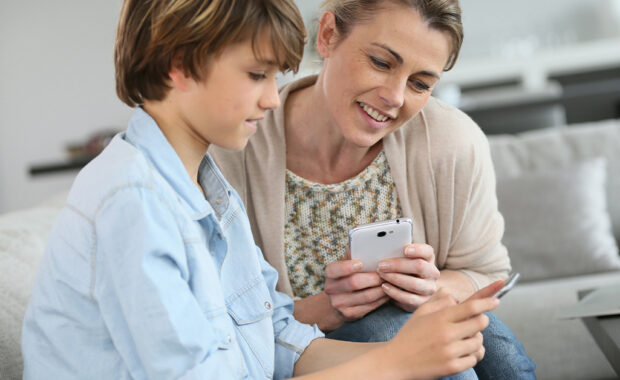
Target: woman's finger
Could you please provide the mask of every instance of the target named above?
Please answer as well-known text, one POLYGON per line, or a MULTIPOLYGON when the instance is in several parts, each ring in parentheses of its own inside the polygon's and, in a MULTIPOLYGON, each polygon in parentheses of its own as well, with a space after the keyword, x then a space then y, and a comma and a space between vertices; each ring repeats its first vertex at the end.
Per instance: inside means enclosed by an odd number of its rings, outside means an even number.
POLYGON ((437 290, 437 282, 433 280, 421 278, 405 274, 395 273, 384 273, 380 272, 379 274, 382 279, 407 292, 414 293, 423 296, 432 296, 437 290))
POLYGON ((324 290, 327 294, 347 293, 354 292, 365 289, 380 286, 383 281, 377 272, 365 272, 363 273, 356 273, 348 276, 335 279, 327 278, 325 283, 324 290))
POLYGON ((383 289, 379 286, 366 289, 357 292, 341 293, 330 295, 328 293, 331 306, 337 310, 341 310, 345 308, 373 303, 377 300, 386 296, 383 289))
POLYGON ((387 259, 380 262, 377 270, 382 273, 398 273, 414 275, 418 277, 435 280, 438 280, 440 276, 440 270, 434 265, 436 264, 417 258, 414 259, 410 258, 390 258, 392 259, 387 259))
POLYGON ((358 260, 338 260, 340 261, 335 261, 328 264, 325 269, 325 274, 327 278, 339 278, 349 276, 355 273, 361 272, 363 268, 362 262, 358 260))
POLYGON ((345 308, 339 311, 347 321, 351 321, 356 320, 362 318, 367 314, 373 311, 384 304, 389 301, 390 297, 384 296, 380 298, 369 304, 359 305, 351 307, 345 308))
POLYGON ((430 296, 424 296, 404 291, 388 283, 383 283, 382 287, 385 293, 392 299, 399 303, 401 308, 410 312, 414 311, 416 309, 421 305, 429 300, 430 296))
POLYGON ((421 259, 433 264, 435 259, 434 250, 430 245, 426 244, 420 244, 415 243, 404 246, 403 253, 406 258, 421 259))

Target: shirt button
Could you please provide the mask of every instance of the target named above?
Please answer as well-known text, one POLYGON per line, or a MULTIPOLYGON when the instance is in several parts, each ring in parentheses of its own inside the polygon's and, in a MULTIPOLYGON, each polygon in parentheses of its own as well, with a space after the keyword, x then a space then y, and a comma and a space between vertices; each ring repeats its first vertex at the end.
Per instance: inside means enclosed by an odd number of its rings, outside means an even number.
POLYGON ((220 206, 223 202, 223 198, 222 197, 218 197, 216 200, 216 205, 220 206))
POLYGON ((227 344, 230 344, 232 341, 232 339, 230 335, 227 335, 226 340, 227 344))
POLYGON ((264 304, 265 308, 268 310, 272 309, 271 308, 271 305, 267 300, 264 304))

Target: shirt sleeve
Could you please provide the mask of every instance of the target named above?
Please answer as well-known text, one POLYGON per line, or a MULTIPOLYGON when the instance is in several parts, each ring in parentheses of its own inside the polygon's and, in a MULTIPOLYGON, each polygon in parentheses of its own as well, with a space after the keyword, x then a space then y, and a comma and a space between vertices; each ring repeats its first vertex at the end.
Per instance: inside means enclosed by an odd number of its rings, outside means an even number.
POLYGON ((256 247, 259 257, 261 265, 261 269, 272 299, 274 303, 274 310, 272 318, 275 336, 275 362, 274 379, 282 379, 292 377, 295 363, 312 340, 325 336, 319 329, 317 325, 312 325, 304 324, 296 320, 293 315, 294 302, 289 296, 276 290, 276 286, 278 278, 278 273, 264 258, 260 248, 256 247))
POLYGON ((213 299, 208 300, 209 306, 199 305, 189 286, 189 271, 185 245, 172 209, 154 190, 144 187, 130 187, 118 191, 104 203, 95 217, 96 249, 96 266, 93 293, 114 344, 134 378, 195 378, 208 379, 241 378, 240 371, 244 368, 241 360, 230 360, 231 355, 226 336, 226 311, 214 267, 204 269, 214 271, 213 282, 213 299))

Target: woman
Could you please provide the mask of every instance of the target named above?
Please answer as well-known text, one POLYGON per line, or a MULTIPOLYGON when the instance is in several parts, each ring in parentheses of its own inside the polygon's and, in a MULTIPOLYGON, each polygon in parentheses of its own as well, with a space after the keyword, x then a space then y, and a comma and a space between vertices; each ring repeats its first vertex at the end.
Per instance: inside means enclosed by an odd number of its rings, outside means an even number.
MULTIPOLYGON (((281 89, 282 107, 268 114, 244 151, 233 153, 216 150, 211 153, 244 199, 258 243, 269 261, 279 272, 279 290, 296 297, 295 318, 308 323, 317 323, 331 338, 359 341, 389 340, 416 308, 429 299, 440 286, 446 288, 460 301, 496 279, 505 279, 511 267, 506 250, 501 243, 504 222, 496 207, 495 180, 486 138, 475 123, 459 111, 430 96, 443 71, 452 68, 457 58, 463 36, 458 0, 326 0, 318 31, 316 48, 325 61, 319 76, 303 78, 281 89), (347 231, 358 224, 409 216, 414 220, 414 243, 404 249, 404 257, 385 261, 377 271, 364 272, 357 261, 347 259, 347 231)), ((479 377, 534 378, 534 366, 508 328, 491 314, 491 326, 485 330, 486 357, 476 368, 479 377)))

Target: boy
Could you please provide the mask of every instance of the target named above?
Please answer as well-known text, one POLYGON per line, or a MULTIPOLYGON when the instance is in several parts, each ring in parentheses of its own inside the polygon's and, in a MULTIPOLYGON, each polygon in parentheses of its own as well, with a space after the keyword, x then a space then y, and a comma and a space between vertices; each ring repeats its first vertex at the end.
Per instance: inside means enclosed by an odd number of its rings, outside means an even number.
POLYGON ((90 379, 149 378, 277 379, 312 372, 337 364, 325 372, 312 374, 318 378, 360 374, 368 376, 437 376, 470 368, 483 354, 479 332, 488 322, 482 313, 497 306, 497 301, 487 297, 449 308, 455 301, 441 292, 415 315, 395 340, 387 344, 369 345, 325 340, 318 328, 294 321, 292 299, 275 291, 277 276, 254 245, 245 211, 238 197, 205 152, 211 143, 230 149, 242 149, 266 111, 280 105, 274 76, 278 70, 297 69, 301 55, 305 33, 300 15, 290 0, 211 0, 125 0, 121 13, 115 49, 117 92, 122 101, 137 108, 126 131, 116 136, 103 153, 81 171, 54 226, 25 318, 22 339, 26 378, 90 379), (421 342, 411 348, 409 341, 421 342))

